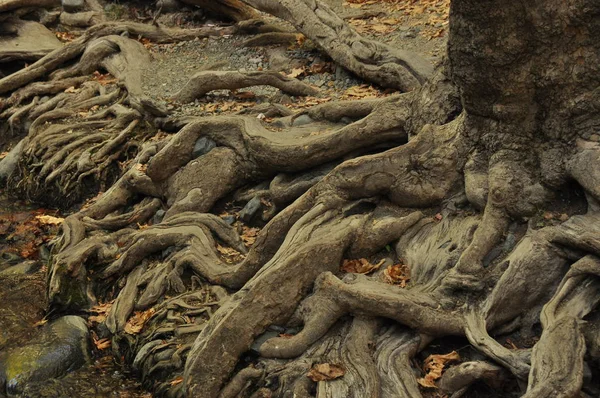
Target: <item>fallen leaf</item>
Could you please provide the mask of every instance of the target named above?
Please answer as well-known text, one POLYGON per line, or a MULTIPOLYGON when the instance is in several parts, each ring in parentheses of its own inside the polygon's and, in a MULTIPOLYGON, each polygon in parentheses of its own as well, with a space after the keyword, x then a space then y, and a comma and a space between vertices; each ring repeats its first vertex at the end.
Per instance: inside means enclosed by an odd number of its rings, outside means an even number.
POLYGON ((64 90, 65 93, 76 93, 80 90, 78 90, 73 86, 71 86, 64 90))
POLYGON ((67 32, 56 32, 55 34, 58 39, 64 42, 69 42, 74 40, 75 39, 75 35, 71 33, 67 32))
POLYGON ((349 273, 368 274, 377 270, 378 270, 385 261, 384 258, 376 264, 371 264, 368 260, 364 258, 354 259, 349 260, 345 258, 342 263, 341 270, 349 273))
POLYGON ((410 271, 407 265, 403 264, 396 264, 386 268, 384 271, 384 274, 386 282, 392 284, 396 284, 403 288, 407 285, 408 281, 410 281, 410 271))
POLYGON ((40 327, 46 324, 48 321, 48 320, 44 318, 38 321, 33 324, 34 327, 40 327))
POLYGON ((98 340, 94 338, 93 340, 94 344, 98 350, 104 350, 110 347, 111 345, 111 339, 107 338, 100 339, 98 340))
POLYGON ((333 380, 342 377, 345 373, 345 369, 338 365, 326 363, 314 365, 310 370, 307 375, 310 379, 316 382, 333 380))
POLYGON ((64 220, 64 218, 56 217, 48 215, 37 215, 35 218, 41 223, 39 224, 48 225, 61 225, 64 220))
POLYGON ((135 166, 136 170, 141 171, 139 172, 145 173, 147 169, 147 164, 143 164, 137 163, 135 166))
POLYGON ((93 79, 97 81, 102 85, 104 85, 113 84, 117 82, 117 79, 109 73, 103 74, 98 71, 94 71, 96 72, 93 72, 93 79))
POLYGON ((10 152, 1 152, 0 155, 0 160, 5 158, 8 154, 10 152))
POLYGON ((171 381, 170 380, 170 385, 173 386, 179 384, 183 382, 183 377, 181 376, 179 376, 177 377, 171 381))
POLYGON ((367 85, 362 85, 358 86, 353 86, 347 89, 342 96, 342 99, 355 98, 377 98, 380 92, 371 86, 367 85))
POLYGON ((260 230, 259 228, 251 228, 244 226, 242 229, 242 237, 241 235, 242 240, 246 246, 250 246, 253 245, 260 230))
POLYGON ((140 333, 143 328, 145 323, 150 319, 155 312, 155 308, 151 308, 145 311, 136 311, 133 316, 129 318, 124 328, 124 331, 129 334, 136 334, 140 333))
POLYGON ((444 355, 438 354, 434 354, 429 356, 425 359, 423 369, 426 373, 424 377, 417 380, 420 385, 424 387, 431 388, 437 388, 435 381, 439 379, 442 375, 443 370, 445 366, 448 362, 460 360, 460 355, 455 351, 451 351, 453 352, 444 355))
POLYGON ((236 98, 243 99, 252 99, 256 97, 256 95, 254 92, 248 91, 244 91, 240 92, 237 92, 234 94, 236 98))
POLYGON ((287 76, 291 78, 296 78, 300 76, 305 73, 305 68, 293 68, 292 70, 287 76))
POLYGON ((114 301, 110 301, 112 302, 103 303, 93 306, 89 311, 98 314, 96 315, 92 315, 88 317, 88 322, 93 323, 101 323, 105 321, 108 314, 111 310, 114 301))

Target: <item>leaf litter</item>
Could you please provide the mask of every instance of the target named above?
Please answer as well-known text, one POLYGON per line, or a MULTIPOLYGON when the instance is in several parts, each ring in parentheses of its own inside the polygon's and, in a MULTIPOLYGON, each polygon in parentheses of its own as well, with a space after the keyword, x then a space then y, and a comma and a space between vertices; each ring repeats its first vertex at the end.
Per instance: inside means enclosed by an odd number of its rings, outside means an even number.
POLYGON ((455 350, 447 354, 433 354, 428 356, 424 361, 423 370, 426 373, 424 377, 418 379, 417 382, 422 386, 428 388, 438 388, 435 381, 441 378, 443 372, 446 364, 460 360, 460 356, 455 350))
POLYGON ((307 377, 316 382, 333 380, 342 377, 345 373, 345 369, 339 365, 327 363, 321 363, 313 366, 307 374, 307 377))

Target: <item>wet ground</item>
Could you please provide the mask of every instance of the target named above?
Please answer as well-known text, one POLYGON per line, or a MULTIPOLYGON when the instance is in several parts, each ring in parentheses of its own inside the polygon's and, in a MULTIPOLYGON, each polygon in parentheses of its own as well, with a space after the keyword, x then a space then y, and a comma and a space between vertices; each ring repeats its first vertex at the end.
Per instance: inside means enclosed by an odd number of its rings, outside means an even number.
MULTIPOLYGON (((46 314, 46 286, 47 270, 44 264, 48 257, 52 239, 58 231, 58 225, 51 223, 60 220, 60 215, 56 210, 39 208, 31 204, 9 198, 0 191, 0 383, 7 361, 5 355, 9 352, 36 342, 46 325, 63 314, 46 314)), ((89 345, 93 347, 90 364, 67 374, 65 377, 38 382, 28 383, 19 397, 41 398, 74 397, 92 397, 147 398, 153 396, 142 389, 139 380, 126 369, 120 366, 110 354, 110 349, 98 350, 90 340, 89 345)), ((4 396, 4 389, 0 388, 0 397, 4 396)))

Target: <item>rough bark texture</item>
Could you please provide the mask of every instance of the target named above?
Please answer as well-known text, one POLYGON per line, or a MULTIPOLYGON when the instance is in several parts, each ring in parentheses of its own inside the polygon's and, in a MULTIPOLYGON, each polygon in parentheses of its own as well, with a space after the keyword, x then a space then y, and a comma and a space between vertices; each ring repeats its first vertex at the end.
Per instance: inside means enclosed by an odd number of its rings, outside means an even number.
MULTIPOLYGON (((79 39, 0 81, 2 115, 12 127, 24 126, 29 133, 17 150, 0 163, 0 176, 10 166, 12 187, 33 196, 76 186, 92 174, 108 186, 102 195, 64 221, 49 269, 48 295, 53 309, 80 311, 103 299, 116 299, 104 325, 113 336, 113 345, 161 395, 179 397, 419 397, 422 393, 415 375, 415 357, 439 348, 430 342, 452 336, 468 346, 460 364, 449 367, 437 385, 456 398, 481 383, 521 382, 525 397, 575 397, 583 391, 594 393, 599 355, 597 305, 600 299, 600 148, 597 137, 600 119, 600 4, 594 0, 499 1, 459 0, 452 1, 448 63, 434 72, 415 57, 362 38, 318 0, 244 0, 248 4, 289 21, 340 64, 372 82, 413 91, 384 99, 324 104, 277 119, 271 126, 251 115, 174 119, 142 91, 138 73, 151 59, 140 42, 118 35, 125 31, 159 41, 200 36, 217 32, 169 30, 138 24, 98 24, 79 39), (340 270, 344 260, 374 257, 386 260, 379 269, 365 275, 340 270), (345 370, 342 378, 314 382, 305 375, 319 363, 338 364, 345 370), (126 324, 135 311, 155 310, 137 339, 126 333, 126 324), (233 226, 217 215, 230 198, 246 204, 233 226), (100 65, 121 82, 107 88, 85 78, 100 65), (238 233, 258 213, 266 224, 252 240, 238 233), (518 335, 525 341, 538 333, 539 340, 525 348, 506 347, 499 338, 518 335), (406 274, 392 285, 389 266, 400 261, 406 274), (540 222, 544 210, 565 214, 557 222, 540 222), (73 120, 73 116, 100 103, 105 110, 73 120), (159 128, 169 134, 149 140, 159 128), (54 95, 42 104, 40 95, 54 95), (183 383, 169 382, 183 375, 183 383), (298 124, 300 116, 312 123, 298 124)), ((265 72, 253 75, 207 71, 193 78, 178 97, 187 102, 210 90, 268 83, 285 90, 297 90, 297 83, 265 72)))

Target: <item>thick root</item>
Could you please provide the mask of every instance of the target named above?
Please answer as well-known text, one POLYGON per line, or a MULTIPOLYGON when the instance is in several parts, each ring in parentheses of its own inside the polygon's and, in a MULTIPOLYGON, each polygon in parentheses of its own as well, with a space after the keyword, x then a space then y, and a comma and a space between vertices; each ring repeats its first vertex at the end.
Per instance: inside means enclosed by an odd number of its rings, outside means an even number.
POLYGON ((293 24, 296 28, 320 47, 338 64, 364 79, 378 84, 384 87, 391 87, 405 91, 409 91, 420 86, 431 73, 433 69, 429 63, 415 54, 394 49, 382 43, 367 39, 362 37, 341 18, 334 13, 327 5, 320 1, 308 0, 299 1, 287 0, 242 0, 246 3, 260 10, 279 17, 293 24))
POLYGON ((191 102, 211 91, 221 89, 227 89, 232 90, 259 85, 270 85, 292 95, 298 96, 315 95, 318 90, 296 79, 287 77, 277 72, 258 71, 250 72, 226 71, 203 71, 194 75, 188 82, 174 97, 175 100, 184 103, 191 102))

